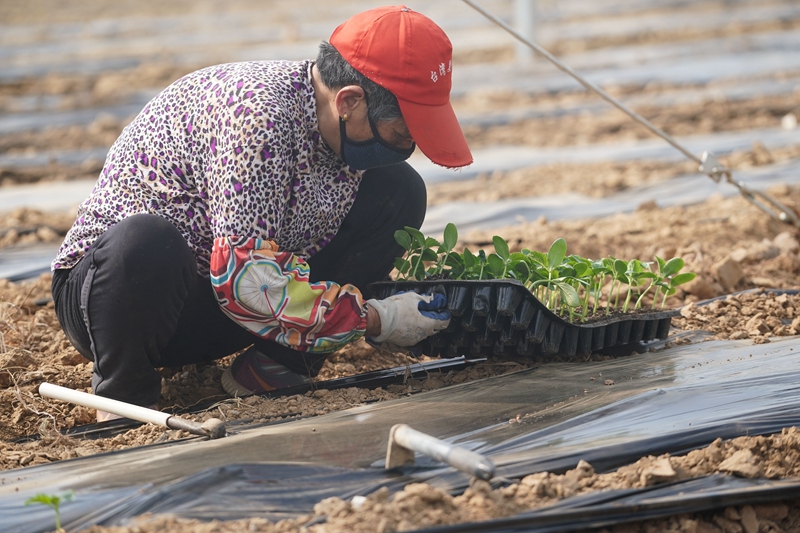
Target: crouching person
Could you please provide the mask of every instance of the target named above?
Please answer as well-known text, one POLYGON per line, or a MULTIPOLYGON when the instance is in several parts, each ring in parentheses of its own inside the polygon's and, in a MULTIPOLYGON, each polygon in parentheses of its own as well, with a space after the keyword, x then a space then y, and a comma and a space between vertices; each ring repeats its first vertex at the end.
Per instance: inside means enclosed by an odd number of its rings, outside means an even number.
POLYGON ((92 385, 96 394, 144 406, 157 405, 162 380, 155 368, 204 363, 253 346, 237 357, 223 377, 223 386, 232 396, 259 393, 304 383, 317 374, 328 354, 366 335, 385 346, 410 346, 446 327, 450 318, 432 298, 408 293, 374 301, 367 285, 387 278, 401 250, 392 235, 403 226, 421 227, 426 210, 426 190, 420 175, 405 162, 417 145, 432 162, 455 169, 473 160, 450 104, 451 46, 443 31, 426 17, 400 5, 364 12, 343 23, 321 47, 316 61, 257 61, 213 66, 184 76, 155 97, 123 132, 111 148, 101 174, 54 260, 52 290, 60 323, 76 349, 94 364, 92 385))

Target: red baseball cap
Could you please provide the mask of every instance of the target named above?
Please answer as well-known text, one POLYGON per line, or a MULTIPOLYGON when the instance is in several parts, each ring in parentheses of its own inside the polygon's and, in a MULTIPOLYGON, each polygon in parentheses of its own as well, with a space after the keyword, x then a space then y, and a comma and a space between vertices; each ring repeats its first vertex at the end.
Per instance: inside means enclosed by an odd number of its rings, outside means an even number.
POLYGON ((405 122, 415 142, 426 156, 435 163, 450 168, 466 166, 474 161, 449 100, 452 70, 452 45, 442 29, 427 17, 403 5, 377 8, 357 14, 336 28, 329 41, 352 67, 372 81, 390 91, 397 99, 405 122))

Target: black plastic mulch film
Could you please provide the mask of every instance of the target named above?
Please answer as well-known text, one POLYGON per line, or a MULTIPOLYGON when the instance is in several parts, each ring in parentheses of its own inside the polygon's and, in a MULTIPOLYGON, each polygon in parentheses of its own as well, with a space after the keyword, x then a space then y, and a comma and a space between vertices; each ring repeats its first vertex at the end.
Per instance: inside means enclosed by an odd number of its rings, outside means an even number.
POLYGON ((420 343, 422 353, 432 356, 454 357, 465 354, 470 357, 500 355, 530 357, 538 355, 557 355, 570 356, 589 353, 655 339, 665 339, 668 335, 672 317, 679 314, 679 310, 647 311, 625 314, 612 314, 607 318, 585 323, 571 322, 553 313, 517 280, 489 280, 477 281, 439 280, 435 281, 376 282, 370 286, 378 298, 386 298, 402 291, 412 291, 424 294, 440 292, 447 296, 447 304, 452 316, 449 328, 420 343))
MULTIPOLYGON (((78 531, 93 524, 120 525, 146 512, 173 514, 189 518, 229 520, 257 515, 277 519, 309 512, 323 497, 365 495, 384 485, 394 492, 410 482, 427 482, 457 494, 465 489, 468 477, 422 456, 414 468, 386 472, 381 466, 390 426, 399 422, 492 457, 498 467, 498 484, 539 471, 563 472, 584 458, 599 472, 612 470, 646 455, 679 454, 707 445, 715 439, 780 432, 781 428, 800 425, 800 344, 795 336, 756 346, 744 341, 716 341, 676 347, 639 356, 579 364, 551 364, 317 417, 275 425, 237 426, 232 436, 216 440, 193 440, 127 450, 0 473, 0 532, 25 533, 52 530, 52 511, 43 507, 24 507, 25 499, 39 492, 54 494, 75 489, 76 499, 63 505, 62 514, 68 531, 78 531), (589 378, 600 375, 617 380, 613 387, 589 378), (521 413, 520 422, 509 421, 521 413)), ((501 520, 449 526, 440 531, 567 531, 696 510, 717 509, 730 505, 791 498, 800 493, 800 480, 739 480, 726 475, 639 490, 609 492, 570 498, 548 508, 501 520)))

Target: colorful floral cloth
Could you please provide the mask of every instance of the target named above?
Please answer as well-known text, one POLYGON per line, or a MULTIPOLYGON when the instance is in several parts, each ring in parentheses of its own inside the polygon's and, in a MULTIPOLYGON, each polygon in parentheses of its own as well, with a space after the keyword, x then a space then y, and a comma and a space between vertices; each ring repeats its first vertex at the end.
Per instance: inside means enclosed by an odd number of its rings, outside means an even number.
POLYGON ((329 281, 309 283, 309 267, 303 259, 287 252, 280 252, 275 242, 252 238, 244 239, 225 237, 215 240, 211 261, 211 282, 217 292, 217 298, 224 312, 234 320, 257 335, 288 346, 301 347, 307 352, 328 353, 362 336, 366 327, 363 298, 359 290, 352 285, 341 286, 329 281))
POLYGON ((119 220, 142 212, 164 217, 177 227, 194 253, 200 275, 208 276, 212 259, 218 267, 212 275, 216 281, 221 304, 226 313, 254 333, 298 349, 329 352, 363 334, 365 312, 358 289, 340 289, 335 283, 308 284, 308 268, 304 260, 323 248, 336 234, 357 193, 362 173, 348 167, 323 143, 318 127, 315 96, 311 76, 312 62, 262 61, 217 65, 184 76, 155 97, 123 132, 111 148, 98 181, 88 199, 80 205, 77 218, 52 265, 52 269, 71 268, 84 257, 96 239, 119 220), (260 293, 261 303, 239 300, 241 284, 266 268, 268 262, 275 273, 260 293), (270 238, 285 252, 255 251, 270 238))

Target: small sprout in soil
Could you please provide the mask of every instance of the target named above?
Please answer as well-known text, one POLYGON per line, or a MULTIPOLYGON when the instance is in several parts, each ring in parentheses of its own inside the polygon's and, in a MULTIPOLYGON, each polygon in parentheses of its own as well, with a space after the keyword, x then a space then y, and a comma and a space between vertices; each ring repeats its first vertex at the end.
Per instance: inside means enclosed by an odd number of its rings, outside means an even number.
POLYGON ((424 280, 433 277, 460 280, 514 279, 522 283, 552 311, 573 321, 577 319, 585 321, 589 315, 598 313, 598 308, 603 307, 606 315, 616 308, 624 313, 641 308, 647 296, 652 298, 651 309, 655 309, 660 294, 660 309, 664 308, 667 297, 676 293, 677 287, 694 279, 697 274, 680 272, 686 264, 682 258, 663 259, 656 256, 654 272, 652 263, 634 259, 627 261, 610 256, 596 260, 568 254, 567 242, 562 238, 556 239, 546 253, 527 249, 512 253, 506 240, 499 236, 493 236, 494 253, 478 250, 476 254, 466 247, 461 254, 455 251, 458 239, 457 227, 450 222, 445 229, 442 243, 409 226, 394 233, 395 241, 405 250, 404 255, 395 260, 398 280, 424 280))
POLYGON ((64 531, 61 526, 60 507, 61 502, 71 501, 74 497, 74 493, 71 491, 60 496, 41 493, 34 496, 25 501, 25 505, 38 504, 46 505, 54 510, 55 514, 55 520, 56 532, 60 533, 64 531))

